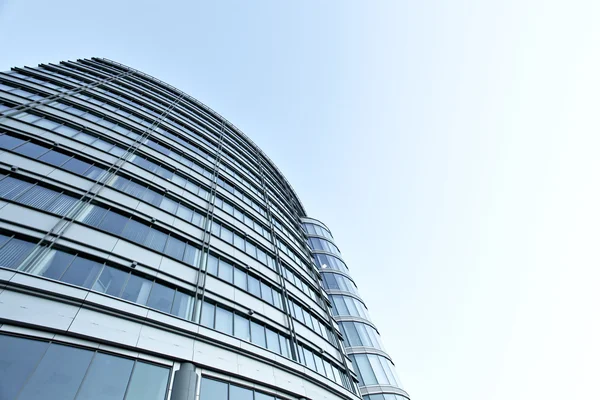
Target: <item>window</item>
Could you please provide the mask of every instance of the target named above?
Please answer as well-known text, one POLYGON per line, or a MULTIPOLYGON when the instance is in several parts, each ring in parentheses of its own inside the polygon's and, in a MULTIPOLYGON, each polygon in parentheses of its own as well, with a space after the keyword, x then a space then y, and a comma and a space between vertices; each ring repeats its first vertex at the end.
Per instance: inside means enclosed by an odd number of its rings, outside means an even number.
POLYGON ((152 308, 168 313, 171 311, 171 307, 173 302, 175 291, 170 288, 158 283, 154 283, 151 290, 147 305, 152 308))

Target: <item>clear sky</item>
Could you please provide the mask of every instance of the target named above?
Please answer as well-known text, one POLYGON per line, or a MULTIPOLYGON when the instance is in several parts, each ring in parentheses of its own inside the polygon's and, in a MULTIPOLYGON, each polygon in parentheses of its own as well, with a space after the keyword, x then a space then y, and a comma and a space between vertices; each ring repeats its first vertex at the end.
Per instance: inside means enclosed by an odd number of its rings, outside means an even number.
POLYGON ((107 57, 154 75, 205 102, 245 132, 274 160, 295 188, 311 216, 321 219, 330 227, 413 400, 600 399, 600 255, 600 1, 515 0, 327 1, 119 1, 0 0, 0 69, 95 56, 107 57))

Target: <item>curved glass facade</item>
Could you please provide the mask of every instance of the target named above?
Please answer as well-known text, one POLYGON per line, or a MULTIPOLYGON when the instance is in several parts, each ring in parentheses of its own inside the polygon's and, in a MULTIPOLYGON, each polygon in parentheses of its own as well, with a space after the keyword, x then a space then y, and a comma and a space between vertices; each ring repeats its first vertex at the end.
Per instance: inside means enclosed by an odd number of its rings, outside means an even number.
POLYGON ((307 242, 311 250, 314 262, 321 272, 322 284, 330 299, 334 318, 338 323, 343 336, 345 349, 352 362, 354 370, 358 376, 360 392, 364 400, 406 400, 408 395, 403 388, 390 357, 385 351, 380 336, 370 318, 367 308, 358 293, 357 287, 350 275, 349 270, 342 258, 340 251, 333 241, 333 236, 327 227, 319 221, 309 218, 302 218, 303 228, 307 236, 307 242))
POLYGON ((166 83, 114 61, 98 58, 16 69, 0 74, 0 399, 166 399, 170 400, 261 399, 356 399, 365 394, 358 385, 397 381, 355 286, 328 230, 319 223, 303 223, 306 213, 290 184, 263 152, 237 128, 207 106, 166 83), (357 368, 366 361, 343 347, 349 343, 360 343, 374 351, 366 357, 371 372, 357 368), (331 269, 322 274, 314 265, 313 258, 331 269), (333 312, 346 319, 338 325, 333 312))

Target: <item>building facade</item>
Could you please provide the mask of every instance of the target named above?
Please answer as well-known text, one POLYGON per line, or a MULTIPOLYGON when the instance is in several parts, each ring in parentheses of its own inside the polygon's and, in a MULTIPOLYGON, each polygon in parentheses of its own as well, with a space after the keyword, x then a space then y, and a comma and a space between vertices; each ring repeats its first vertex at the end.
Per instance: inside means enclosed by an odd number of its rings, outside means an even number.
POLYGON ((329 235, 313 231, 316 226, 330 233, 322 223, 308 218, 300 201, 280 171, 253 142, 215 111, 170 85, 131 68, 107 59, 92 59, 14 69, 0 75, 0 400, 31 399, 257 400, 330 399, 406 400, 390 360, 380 345, 377 332, 365 315, 340 310, 336 295, 361 301, 350 288, 340 289, 339 284, 350 280, 347 269, 329 273, 334 264, 319 263, 324 256, 342 259, 322 251, 315 243, 333 243, 329 235), (349 325, 370 327, 355 335, 349 325))

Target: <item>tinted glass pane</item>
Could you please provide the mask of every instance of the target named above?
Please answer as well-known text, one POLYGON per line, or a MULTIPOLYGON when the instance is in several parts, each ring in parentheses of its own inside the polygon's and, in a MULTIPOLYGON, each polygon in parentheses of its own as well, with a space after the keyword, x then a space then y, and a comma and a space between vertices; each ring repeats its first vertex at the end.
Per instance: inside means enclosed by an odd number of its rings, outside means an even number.
POLYGON ((207 272, 212 275, 217 276, 218 274, 218 267, 219 259, 211 255, 208 255, 207 262, 207 272))
POLYGON ((226 383, 210 379, 202 378, 200 388, 200 400, 228 400, 228 386, 226 383))
POLYGON ((51 344, 37 368, 23 389, 19 397, 20 399, 35 400, 69 400, 73 399, 83 379, 92 358, 93 352, 73 347, 51 344))
POLYGON ((136 303, 145 305, 147 301, 152 285, 152 282, 144 278, 132 274, 129 278, 127 282, 126 286, 121 296, 123 299, 131 301, 136 303))
POLYGON ((164 253, 180 261, 183 257, 185 249, 185 243, 178 239, 173 237, 169 237, 168 241, 164 250, 164 253))
POLYGON ((265 332, 264 326, 258 324, 254 322, 251 322, 251 342, 262 347, 266 347, 265 332))
POLYGON ((175 295, 175 298, 171 312, 173 314, 179 317, 190 320, 193 308, 193 299, 190 295, 177 291, 175 295))
POLYGON ((221 332, 228 334, 233 334, 233 314, 229 311, 219 307, 217 307, 215 325, 215 329, 221 332))
POLYGON ((11 149, 23 143, 23 140, 9 135, 0 135, 0 148, 3 149, 11 149))
POLYGON ((230 385, 230 391, 229 395, 230 400, 253 400, 253 391, 248 389, 244 388, 234 385, 230 385))
POLYGON ((15 269, 19 266, 20 262, 27 256, 35 244, 13 238, 0 249, 0 267, 15 269))
POLYGON ((123 399, 135 361, 128 359, 101 353, 97 353, 94 357, 77 396, 77 400, 119 400, 123 399))
POLYGON ((266 335, 267 347, 268 349, 277 353, 280 353, 280 347, 279 338, 278 334, 270 329, 266 328, 266 335))
POLYGON ((246 276, 247 276, 245 272, 235 267, 234 272, 234 283, 235 285, 243 290, 247 290, 247 280, 246 276))
POLYGON ((116 213, 109 210, 101 222, 98 227, 103 230, 107 231, 115 235, 119 235, 123 230, 129 219, 129 218, 116 213))
POLYGON ((82 175, 89 169, 90 165, 90 164, 77 159, 72 158, 61 167, 65 169, 77 174, 82 175))
POLYGON ((71 264, 67 270, 60 279, 61 281, 75 285, 90 288, 95 281, 102 267, 102 264, 79 257, 77 257, 71 264))
POLYGON ((158 283, 154 283, 147 303, 148 307, 154 308, 161 311, 166 312, 170 312, 175 294, 175 290, 158 283))
POLYGON ((248 276, 248 291, 252 294, 258 297, 260 297, 260 282, 255 278, 249 275, 248 276))
POLYGON ((214 321, 215 307, 214 305, 209 303, 203 302, 202 306, 201 315, 201 325, 202 325, 209 328, 214 328, 214 321))
POLYGON ((70 156, 51 150, 40 157, 39 160, 43 161, 56 166, 60 166, 70 158, 70 156))
POLYGON ((219 269, 218 274, 219 278, 220 278, 228 282, 233 282, 233 266, 230 264, 221 259, 219 262, 219 269))
POLYGON ((135 365, 132 378, 126 395, 125 400, 164 400, 170 371, 168 368, 153 365, 138 361, 135 365))
POLYGON ((123 271, 109 266, 105 266, 97 281, 95 283, 92 289, 100 292, 108 294, 114 296, 119 296, 127 279, 129 274, 123 271))
POLYGON ((250 333, 249 320, 237 314, 234 314, 234 335, 238 338, 243 340, 250 341, 250 333))
POLYGON ((255 392, 255 400, 274 400, 276 399, 272 396, 257 392, 255 392))
POLYGON ((14 337, 4 335, 0 335, 0 399, 14 399, 16 395, 35 368, 49 345, 47 342, 37 341, 14 337))
POLYGON ((13 150, 18 153, 32 158, 36 158, 49 150, 46 148, 30 142, 29 142, 22 145, 15 149, 13 150))
POLYGON ((73 260, 75 256, 61 251, 51 251, 51 253, 46 260, 37 267, 31 272, 37 274, 53 279, 59 279, 70 264, 73 260))

